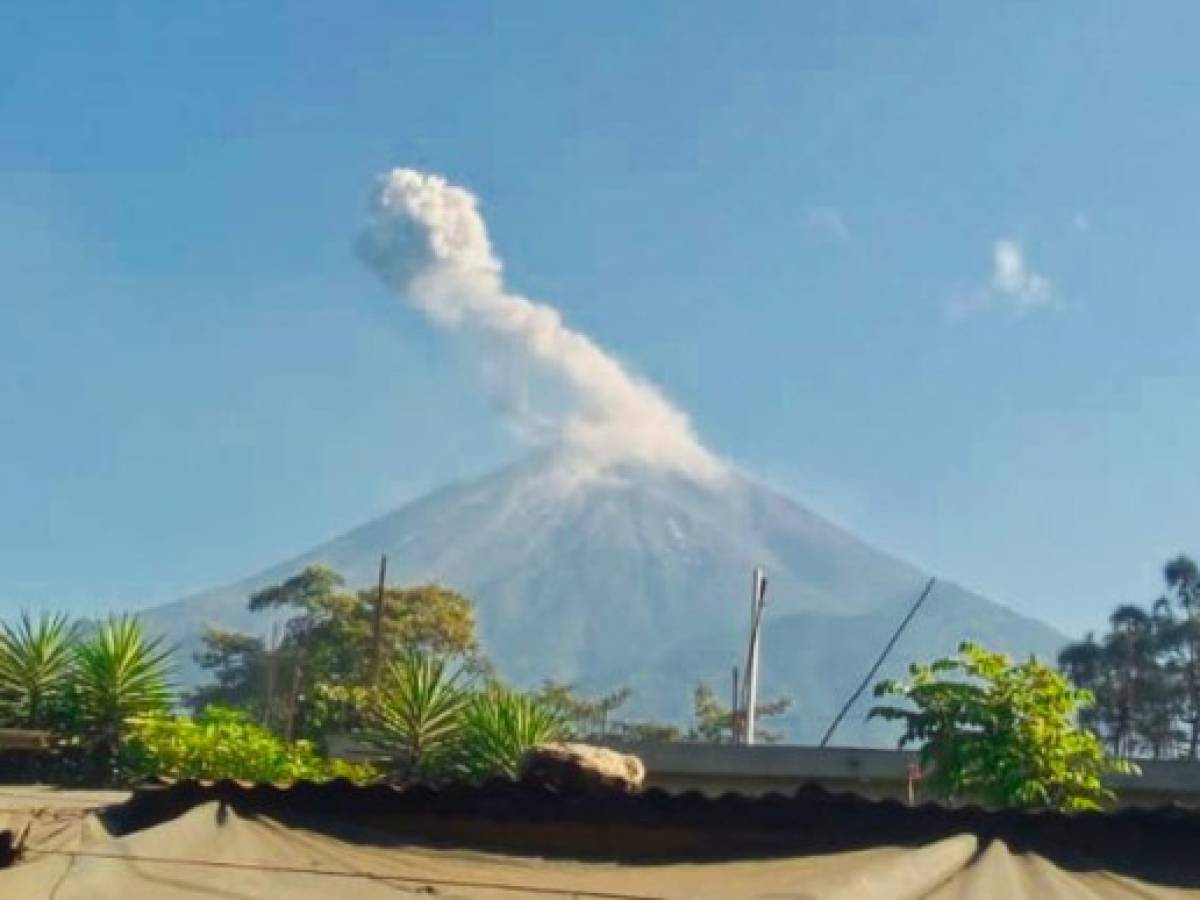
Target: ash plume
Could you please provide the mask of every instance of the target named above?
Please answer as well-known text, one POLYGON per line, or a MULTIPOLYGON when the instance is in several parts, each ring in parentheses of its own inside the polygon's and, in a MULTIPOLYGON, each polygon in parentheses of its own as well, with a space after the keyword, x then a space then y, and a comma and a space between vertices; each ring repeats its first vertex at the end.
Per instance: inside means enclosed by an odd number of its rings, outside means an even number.
POLYGON ((361 256, 385 283, 428 317, 440 330, 474 336, 487 350, 485 362, 493 381, 504 389, 499 401, 506 416, 526 435, 561 452, 583 470, 599 473, 627 463, 637 463, 707 481, 722 477, 727 467, 698 441, 687 417, 653 385, 627 371, 622 364, 585 335, 565 325, 558 310, 505 289, 502 263, 495 255, 474 194, 438 176, 400 167, 379 177, 370 216, 357 244, 361 256))

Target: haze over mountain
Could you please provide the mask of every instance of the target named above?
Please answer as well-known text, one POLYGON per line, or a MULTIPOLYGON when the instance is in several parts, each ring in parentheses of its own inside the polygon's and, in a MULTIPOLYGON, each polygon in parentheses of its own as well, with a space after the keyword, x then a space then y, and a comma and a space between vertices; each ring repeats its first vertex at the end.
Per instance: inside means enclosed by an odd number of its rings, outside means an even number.
MULTIPOLYGON (((268 621, 246 610, 247 595, 316 561, 331 565, 357 586, 373 583, 381 553, 388 553, 390 582, 440 582, 468 594, 476 603, 485 650, 505 676, 526 687, 550 677, 598 690, 628 684, 636 693, 623 715, 688 721, 693 687, 702 678, 725 696, 731 666, 741 662, 746 638, 750 573, 754 565, 764 565, 770 578, 763 656, 762 697, 789 694, 796 703, 785 724, 789 738, 813 741, 864 672, 928 577, 752 479, 736 472, 709 484, 634 463, 611 470, 603 477, 581 477, 568 458, 541 454, 478 480, 446 487, 239 583, 146 612, 150 625, 191 647, 204 624, 214 623, 263 634, 268 621)), ((897 647, 887 671, 896 672, 910 660, 952 651, 959 640, 972 637, 1013 653, 1052 656, 1064 640, 1055 630, 943 581, 897 647)), ((884 727, 866 728, 856 713, 839 734, 840 741, 878 742, 891 733, 884 727)))

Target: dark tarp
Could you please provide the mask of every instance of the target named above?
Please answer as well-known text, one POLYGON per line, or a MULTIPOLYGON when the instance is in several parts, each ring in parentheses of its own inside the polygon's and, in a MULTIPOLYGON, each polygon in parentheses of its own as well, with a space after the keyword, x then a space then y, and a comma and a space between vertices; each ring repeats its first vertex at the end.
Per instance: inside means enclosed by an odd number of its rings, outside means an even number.
POLYGON ((1097 816, 1011 815, 861 801, 805 789, 792 798, 672 797, 653 791, 637 797, 567 798, 507 785, 441 792, 301 786, 292 790, 182 784, 170 789, 140 792, 128 803, 80 828, 75 845, 29 844, 20 863, 0 873, 0 898, 121 898, 227 897, 368 898, 412 894, 450 898, 552 897, 805 898, 1040 898, 1200 897, 1196 815, 1173 809, 1097 816))

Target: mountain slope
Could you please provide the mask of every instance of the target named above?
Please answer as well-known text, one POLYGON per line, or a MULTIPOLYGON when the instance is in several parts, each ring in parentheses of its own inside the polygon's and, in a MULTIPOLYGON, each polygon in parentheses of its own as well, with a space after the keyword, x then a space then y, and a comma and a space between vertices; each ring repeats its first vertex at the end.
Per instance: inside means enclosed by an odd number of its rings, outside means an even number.
MULTIPOLYGON (((264 633, 266 623, 245 611, 247 594, 317 561, 334 566, 355 586, 372 583, 381 551, 389 555, 389 579, 398 583, 436 580, 466 593, 476 601, 485 649, 506 676, 524 685, 555 677, 601 687, 630 682, 636 691, 630 712, 684 718, 696 678, 720 678, 713 686, 723 691, 745 641, 750 568, 762 564, 770 575, 768 630, 764 646, 764 692, 794 694, 798 705, 788 730, 811 737, 811 722, 824 717, 867 666, 928 576, 872 547, 779 494, 739 474, 714 487, 635 467, 601 480, 579 481, 554 458, 534 458, 470 483, 442 489, 250 579, 146 612, 148 623, 187 645, 207 622, 264 633)), ((949 584, 941 584, 908 637, 912 657, 952 650, 959 638, 975 634, 1009 651, 1051 654, 1063 640, 1055 631, 949 584)))

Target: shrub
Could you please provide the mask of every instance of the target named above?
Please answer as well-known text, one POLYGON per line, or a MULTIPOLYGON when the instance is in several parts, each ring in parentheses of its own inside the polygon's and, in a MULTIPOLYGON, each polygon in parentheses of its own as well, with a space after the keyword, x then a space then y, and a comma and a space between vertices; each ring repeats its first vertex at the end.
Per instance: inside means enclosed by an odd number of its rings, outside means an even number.
POLYGON ((873 708, 868 716, 903 722, 905 729, 899 744, 919 743, 922 766, 932 767, 926 782, 942 799, 970 799, 995 807, 1054 808, 1064 810, 1095 810, 1115 797, 1101 782, 1107 772, 1137 772, 1130 763, 1107 758, 1097 737, 1076 724, 1078 710, 1091 702, 1090 693, 1073 688, 1061 673, 1034 659, 1014 665, 1009 658, 967 642, 960 645, 958 656, 911 666, 908 682, 886 681, 877 684, 874 695, 906 699, 912 708, 885 706, 873 708))
POLYGON ((374 780, 378 775, 371 766, 323 758, 308 741, 286 742, 264 728, 252 722, 244 711, 211 705, 195 718, 160 716, 141 717, 133 720, 123 759, 126 771, 136 778, 160 777, 217 780, 226 778, 258 782, 322 781, 343 777, 362 784, 374 780))
POLYGON ((43 615, 35 621, 25 612, 14 627, 0 622, 0 722, 18 727, 38 729, 49 726, 62 702, 66 688, 70 684, 75 667, 76 629, 64 615, 43 615))
POLYGON ((378 687, 367 691, 340 689, 325 693, 360 705, 368 741, 393 761, 392 776, 402 781, 441 781, 461 778, 478 781, 494 776, 515 777, 520 757, 527 748, 545 741, 565 738, 570 731, 562 717, 531 695, 518 693, 491 682, 480 690, 472 686, 469 670, 454 669, 442 658, 413 654, 389 665, 378 687))
POLYGON ((468 779, 479 781, 498 776, 515 778, 520 760, 525 750, 539 743, 566 739, 570 729, 562 717, 530 695, 517 693, 496 684, 472 696, 464 709, 459 750, 460 770, 468 779))
POLYGON ((102 753, 114 754, 120 750, 130 719, 164 713, 171 707, 172 695, 167 683, 170 651, 161 647, 161 638, 148 639, 139 621, 132 616, 114 617, 101 624, 96 633, 77 647, 73 691, 85 741, 102 753))
POLYGON ((463 682, 463 669, 452 669, 444 659, 413 654, 389 663, 378 687, 365 695, 363 717, 367 724, 367 737, 371 743, 392 758, 395 776, 402 780, 428 780, 447 776, 453 764, 455 747, 459 739, 463 713, 469 696, 463 682))

